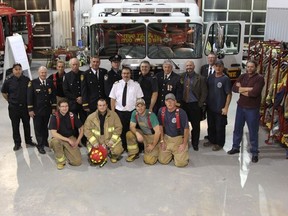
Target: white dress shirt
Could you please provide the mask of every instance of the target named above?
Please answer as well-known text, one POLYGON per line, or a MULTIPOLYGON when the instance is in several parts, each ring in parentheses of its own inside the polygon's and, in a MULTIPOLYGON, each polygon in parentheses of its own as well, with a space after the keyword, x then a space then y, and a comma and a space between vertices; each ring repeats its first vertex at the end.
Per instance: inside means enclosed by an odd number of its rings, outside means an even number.
POLYGON ((135 108, 135 106, 137 98, 141 98, 144 96, 141 88, 138 82, 134 82, 136 81, 130 79, 127 84, 127 92, 126 105, 124 108, 122 105, 122 101, 123 91, 125 86, 125 82, 122 78, 120 81, 114 83, 110 93, 109 97, 116 100, 115 110, 116 109, 120 111, 133 111, 135 108))

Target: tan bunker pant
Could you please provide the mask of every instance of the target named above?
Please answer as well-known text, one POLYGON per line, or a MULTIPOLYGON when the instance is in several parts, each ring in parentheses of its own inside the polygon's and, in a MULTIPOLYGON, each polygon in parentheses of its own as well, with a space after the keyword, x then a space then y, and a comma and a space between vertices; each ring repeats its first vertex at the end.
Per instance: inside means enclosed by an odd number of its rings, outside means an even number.
POLYGON ((159 152, 158 161, 162 164, 169 164, 173 157, 175 166, 179 167, 183 167, 187 165, 189 160, 188 145, 186 148, 183 152, 178 152, 178 149, 180 145, 181 145, 183 141, 183 136, 171 137, 165 134, 164 137, 164 142, 167 144, 166 149, 164 152, 159 146, 159 152))
MULTIPOLYGON (((154 135, 146 135, 139 129, 137 129, 137 133, 138 132, 143 136, 144 140, 143 145, 144 143, 144 162, 147 164, 152 165, 156 163, 158 158, 159 150, 159 144, 157 144, 151 152, 147 152, 146 147, 147 149, 147 145, 153 143, 154 135)), ((135 135, 130 131, 129 130, 126 134, 127 146, 128 151, 128 155, 138 154, 139 152, 139 148, 137 140, 135 135)))
MULTIPOLYGON (((69 143, 55 138, 52 138, 49 143, 50 148, 52 148, 53 149, 57 165, 58 164, 65 164, 67 159, 70 165, 76 166, 80 166, 82 163, 82 159, 80 150, 78 146, 73 148, 74 147, 71 147, 69 143)), ((76 141, 76 138, 72 136, 68 138, 76 141)))

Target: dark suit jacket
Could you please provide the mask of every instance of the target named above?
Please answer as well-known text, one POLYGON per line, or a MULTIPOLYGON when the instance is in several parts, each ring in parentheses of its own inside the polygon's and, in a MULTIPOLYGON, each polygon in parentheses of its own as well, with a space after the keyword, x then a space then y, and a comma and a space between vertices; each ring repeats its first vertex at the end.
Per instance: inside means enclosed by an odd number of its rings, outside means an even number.
POLYGON ((99 98, 106 99, 107 95, 106 97, 104 86, 104 77, 107 73, 107 70, 103 68, 99 68, 99 78, 98 80, 96 73, 95 76, 91 68, 89 69, 83 73, 83 79, 81 79, 81 93, 83 105, 83 108, 89 107, 91 109, 95 111, 97 106, 97 102, 99 98))
POLYGON ((35 79, 29 82, 27 92, 27 101, 28 111, 34 111, 35 115, 46 116, 46 115, 50 115, 52 113, 52 109, 56 109, 56 91, 54 86, 52 80, 48 79, 46 79, 46 86, 42 85, 42 84, 38 78, 35 79))

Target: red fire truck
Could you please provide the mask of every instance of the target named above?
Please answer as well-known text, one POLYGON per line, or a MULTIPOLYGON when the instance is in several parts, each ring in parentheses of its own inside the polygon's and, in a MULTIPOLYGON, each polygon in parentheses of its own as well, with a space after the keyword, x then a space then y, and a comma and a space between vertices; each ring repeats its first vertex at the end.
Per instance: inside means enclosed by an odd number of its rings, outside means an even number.
POLYGON ((25 46, 26 44, 26 48, 27 56, 30 63, 32 59, 33 41, 33 36, 32 29, 34 25, 34 19, 32 14, 26 13, 17 13, 15 9, 11 7, 8 6, 7 3, 0 3, 0 77, 2 77, 3 71, 4 60, 5 44, 5 40, 7 36, 12 36, 12 35, 17 33, 21 35, 24 41, 25 46))

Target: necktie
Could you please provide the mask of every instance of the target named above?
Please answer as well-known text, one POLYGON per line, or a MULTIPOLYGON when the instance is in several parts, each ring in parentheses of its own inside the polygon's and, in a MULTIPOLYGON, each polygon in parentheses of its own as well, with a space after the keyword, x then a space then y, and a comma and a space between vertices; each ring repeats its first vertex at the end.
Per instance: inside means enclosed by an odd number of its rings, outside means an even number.
POLYGON ((43 87, 44 86, 46 86, 46 81, 44 79, 42 82, 43 87))
POLYGON ((212 75, 213 73, 211 65, 209 68, 209 75, 208 76, 212 75))
POLYGON ((122 100, 122 106, 125 107, 126 105, 127 90, 127 83, 126 81, 125 86, 123 91, 122 100))
POLYGON ((168 75, 165 75, 164 78, 164 80, 167 80, 168 79, 168 75))
POLYGON ((99 80, 99 71, 97 70, 96 72, 97 80, 99 80))
POLYGON ((188 75, 185 83, 184 98, 184 100, 187 104, 189 100, 189 96, 190 84, 190 78, 188 75))

